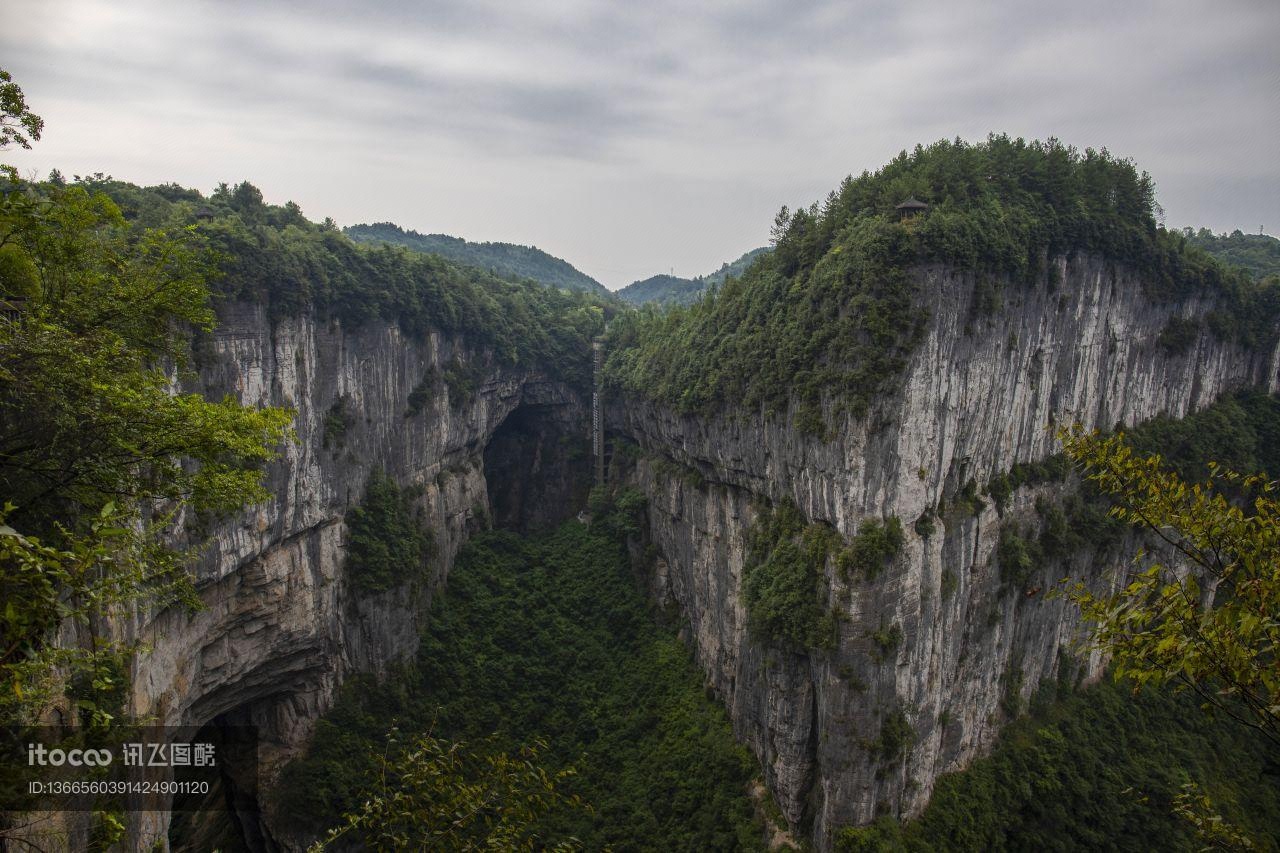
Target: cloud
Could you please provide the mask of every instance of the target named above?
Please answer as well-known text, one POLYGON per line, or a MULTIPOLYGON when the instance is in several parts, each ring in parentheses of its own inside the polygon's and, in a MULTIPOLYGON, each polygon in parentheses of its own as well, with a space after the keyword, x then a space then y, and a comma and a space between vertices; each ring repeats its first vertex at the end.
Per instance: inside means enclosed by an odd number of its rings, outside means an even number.
POLYGON ((1280 229, 1280 116, 1273 105, 1280 85, 1280 5, 1266 0, 1139 2, 830 2, 826 0, 616 3, 570 0, 517 4, 485 0, 320 2, 9 0, 0 31, 3 59, 49 127, 38 149, 10 157, 27 170, 104 171, 142 182, 173 181, 209 188, 219 180, 252 179, 273 200, 297 199, 311 215, 347 222, 389 218, 420 229, 538 244, 616 287, 659 270, 699 274, 765 240, 774 209, 824 196, 845 174, 876 168, 901 149, 943 137, 983 138, 990 131, 1059 139, 1132 157, 1155 176, 1171 224, 1280 229))

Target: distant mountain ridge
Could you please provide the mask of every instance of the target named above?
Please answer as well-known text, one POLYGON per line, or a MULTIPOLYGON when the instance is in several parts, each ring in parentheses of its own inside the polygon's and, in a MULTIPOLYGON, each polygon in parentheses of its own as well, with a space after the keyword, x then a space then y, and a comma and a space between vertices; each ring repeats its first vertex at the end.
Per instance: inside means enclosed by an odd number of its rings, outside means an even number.
POLYGON ((1244 234, 1238 229, 1229 234, 1217 235, 1205 227, 1194 231, 1190 228, 1184 228, 1181 232, 1189 244, 1202 249, 1221 261, 1244 268, 1255 278, 1259 279, 1272 275, 1280 274, 1280 239, 1266 234, 1244 234))
POLYGON ((702 279, 688 279, 666 274, 659 274, 649 278, 637 281, 617 291, 619 297, 629 303, 637 306, 645 303, 654 302, 661 305, 686 304, 696 299, 705 289, 702 279))
POLYGON ((402 246, 416 251, 438 255, 455 262, 488 270, 501 275, 528 278, 550 286, 603 295, 609 292, 602 284, 565 261, 535 247, 499 242, 474 242, 443 234, 421 234, 388 222, 348 226, 343 229, 349 238, 359 243, 383 243, 402 246))
POLYGON ((767 247, 760 247, 744 254, 733 261, 725 263, 715 272, 692 279, 683 278, 665 274, 659 274, 646 279, 637 281, 617 291, 616 295, 630 304, 639 305, 652 302, 662 306, 690 304, 698 299, 705 290, 722 283, 729 276, 740 276, 759 257, 771 250, 767 247))

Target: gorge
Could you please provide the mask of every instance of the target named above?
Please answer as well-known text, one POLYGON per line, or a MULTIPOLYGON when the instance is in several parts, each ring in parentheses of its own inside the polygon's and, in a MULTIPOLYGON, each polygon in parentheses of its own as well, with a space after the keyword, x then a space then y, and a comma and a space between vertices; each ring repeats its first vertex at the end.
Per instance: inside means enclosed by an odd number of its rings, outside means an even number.
MULTIPOLYGON (((1151 198, 1131 166, 993 139, 973 150, 945 143, 844 185, 823 210, 797 211, 771 251, 689 308, 643 314, 615 303, 477 272, 389 246, 356 249, 341 235, 307 223, 269 224, 285 212, 226 194, 213 220, 191 225, 228 257, 213 329, 191 338, 191 371, 171 373, 178 390, 292 411, 293 434, 266 468, 267 501, 221 518, 183 510, 180 535, 206 542, 192 568, 202 608, 139 613, 118 631, 147 649, 132 662, 126 713, 172 726, 256 726, 260 779, 273 783, 313 747, 318 724, 354 678, 376 685, 404 677, 467 542, 502 553, 502 532, 580 542, 602 527, 606 505, 630 495, 636 528, 622 530, 631 569, 654 611, 679 631, 707 691, 758 765, 764 792, 755 798, 777 837, 832 850, 845 828, 922 814, 939 780, 986 755, 1042 684, 1095 682, 1108 661, 1083 647, 1080 611, 1054 588, 1068 575, 1101 590, 1116 588, 1144 536, 1110 525, 1058 453, 1057 426, 1130 429, 1158 417, 1184 419, 1237 392, 1280 393, 1280 352, 1273 284, 1250 284, 1179 243, 1151 219, 1151 198), (357 521, 382 481, 422 537, 409 565, 362 567, 352 556, 357 521), (942 173, 950 158, 978 156, 1047 162, 1084 187, 1070 205, 1010 164, 1007 187, 942 173), (605 488, 591 491, 591 341, 607 347, 603 424, 610 458, 605 488), (907 186, 938 205, 917 219, 899 218, 892 207, 907 186), (1059 545, 1024 564, 1009 554, 1052 533, 1059 545)), ((304 825, 262 800, 238 827, 248 849, 304 849, 325 827, 304 825)), ((128 813, 130 842, 168 843, 171 817, 166 812, 128 813)), ((164 214, 182 221, 199 199, 165 199, 164 214)), ((128 186, 106 188, 125 199, 147 193, 128 186)), ((511 576, 543 568, 533 557, 511 576)))
MULTIPOLYGON (((839 826, 868 822, 886 802, 893 814, 916 814, 927 801, 934 780, 988 750, 1000 731, 1007 674, 1019 670, 1024 695, 1070 660, 1080 625, 1069 601, 1043 598, 1056 578, 1046 569, 1009 593, 994 555, 1005 518, 1033 518, 1036 499, 1065 489, 1057 483, 1026 485, 975 513, 953 511, 922 537, 910 524, 964 488, 1053 453, 1052 423, 1135 424, 1160 414, 1183 416, 1238 388, 1278 389, 1280 350, 1249 351, 1202 334, 1182 353, 1168 354, 1156 342, 1171 317, 1204 317, 1214 303, 1200 298, 1152 308, 1134 278, 1086 255, 1060 259, 1058 290, 1044 278, 1020 293, 979 332, 965 332, 973 277, 931 267, 914 272, 932 318, 901 394, 859 419, 847 415, 830 442, 795 435, 784 414, 766 421, 702 420, 618 393, 606 408, 610 439, 639 447, 633 467, 613 471, 648 497, 646 538, 655 549, 647 569, 655 599, 676 606, 688 626, 686 638, 740 738, 758 757, 788 824, 810 820, 820 844, 839 826), (777 647, 752 636, 741 593, 747 538, 764 505, 783 501, 852 540, 864 520, 894 516, 908 522, 903 547, 874 581, 841 579, 832 560, 822 581, 841 610, 833 646, 809 652, 777 647), (906 709, 916 745, 888 767, 867 746, 897 709, 906 709), (873 634, 889 625, 901 631, 895 648, 879 655, 873 634)), ((151 623, 153 652, 141 662, 134 688, 135 709, 189 725, 237 716, 261 727, 264 768, 276 767, 306 743, 311 725, 349 673, 380 673, 413 654, 429 598, 446 582, 451 562, 466 537, 492 521, 508 529, 544 528, 581 508, 588 481, 584 392, 538 373, 500 367, 461 341, 433 333, 421 344, 382 324, 351 332, 304 317, 270 323, 260 307, 233 304, 223 311, 200 382, 248 401, 294 406, 297 440, 270 472, 271 504, 216 530, 197 576, 206 609, 191 620, 175 615, 151 623), (388 590, 362 594, 343 574, 344 519, 374 467, 420 492, 415 502, 436 546, 429 573, 388 590), (442 380, 421 410, 409 416, 407 400, 424 375, 457 362, 478 375, 473 393, 459 401, 442 380), (347 423, 340 439, 325 435, 326 419, 339 406, 347 423)), ((1111 580, 1127 549, 1114 546, 1062 566, 1111 580)), ((1104 661, 1083 661, 1085 677, 1097 677, 1104 661)))

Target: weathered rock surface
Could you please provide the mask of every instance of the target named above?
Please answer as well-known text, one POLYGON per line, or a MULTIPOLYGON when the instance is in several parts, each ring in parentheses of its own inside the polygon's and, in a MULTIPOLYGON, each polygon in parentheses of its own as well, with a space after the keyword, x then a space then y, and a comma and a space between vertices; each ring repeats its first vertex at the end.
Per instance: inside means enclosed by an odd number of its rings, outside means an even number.
MULTIPOLYGON (((231 394, 245 404, 293 407, 296 437, 267 471, 268 502, 215 526, 195 570, 203 609, 193 614, 170 609, 139 628, 139 635, 151 651, 138 659, 133 680, 132 711, 172 726, 252 722, 260 727, 262 763, 275 768, 307 742, 315 719, 329 707, 343 678, 351 672, 379 672, 416 651, 422 615, 469 532, 485 522, 492 497, 485 470, 484 449, 508 417, 580 432, 577 456, 561 443, 538 457, 539 474, 559 496, 565 483, 583 480, 571 465, 585 465, 586 415, 577 392, 536 372, 498 367, 487 355, 436 333, 421 341, 406 338, 394 324, 372 324, 353 330, 305 316, 271 322, 262 306, 235 304, 223 308, 212 340, 200 344, 196 385, 211 395, 231 394), (370 471, 382 469, 401 485, 419 487, 417 502, 436 545, 428 581, 373 595, 358 596, 344 575, 345 512, 361 499, 370 471), (444 367, 456 361, 479 378, 474 391, 459 399, 441 378, 444 367), (430 391, 419 411, 410 412, 409 395, 418 386, 430 391)), ((144 838, 163 835, 162 816, 150 815, 139 829, 144 838)), ((509 454, 520 457, 519 437, 503 444, 509 454)), ((526 490, 527 503, 542 507, 542 496, 526 490)), ((538 521, 556 520, 545 510, 538 521)))
MULTIPOLYGON (((1076 422, 1099 427, 1136 423, 1162 413, 1179 417, 1210 403, 1223 392, 1243 386, 1280 387, 1280 351, 1247 351, 1204 332, 1187 351, 1171 355, 1156 342, 1171 317, 1201 318, 1215 307, 1207 298, 1157 303, 1145 296, 1140 280, 1093 257, 1058 260, 1056 280, 1006 286, 1001 310, 968 323, 975 280, 937 267, 916 270, 916 280, 930 313, 926 334, 895 392, 883 396, 862 420, 826 407, 831 441, 806 438, 794 431, 789 417, 686 417, 643 399, 613 400, 609 427, 637 442, 646 452, 631 475, 650 500, 650 536, 658 554, 654 585, 685 617, 697 658, 730 711, 738 736, 760 756, 768 782, 790 822, 807 823, 823 848, 837 826, 870 821, 879 811, 911 815, 925 806, 937 775, 961 768, 991 746, 1002 723, 1001 700, 1011 683, 1025 699, 1042 679, 1056 676, 1060 650, 1070 653, 1080 625, 1071 605, 1033 588, 1004 593, 993 555, 1001 525, 991 501, 978 516, 950 517, 926 538, 912 531, 912 522, 973 479, 980 485, 1019 462, 1037 461, 1056 451, 1051 425, 1076 422), (806 515, 852 537, 863 519, 898 516, 907 542, 891 568, 872 582, 827 579, 842 618, 835 649, 804 654, 781 651, 756 641, 749 632, 740 594, 746 531, 757 515, 758 501, 791 498, 806 515), (902 759, 883 760, 873 753, 884 720, 901 710, 914 729, 914 744, 902 759), (903 641, 882 663, 869 633, 899 625, 903 641), (654 460, 673 462, 698 474, 682 478, 654 460)), ((1121 546, 1098 566, 1060 565, 1036 582, 1050 585, 1069 570, 1093 574, 1106 584, 1123 561, 1121 546)), ((1015 491, 1005 515, 1028 515, 1043 486, 1015 491)), ((1084 663, 1089 676, 1104 666, 1096 657, 1084 663)))
MULTIPOLYGON (((1023 696, 1053 675, 1079 629, 1071 606, 1032 589, 1004 591, 993 556, 1001 520, 990 503, 979 515, 950 515, 927 537, 912 532, 912 521, 962 487, 1054 452, 1050 423, 1131 424, 1163 412, 1179 417, 1237 386, 1280 387, 1280 351, 1251 352, 1204 334, 1185 352, 1170 355, 1156 341, 1171 317, 1201 317, 1215 307, 1205 298, 1158 305, 1143 295, 1140 281, 1091 257, 1058 262, 1057 284, 1009 285, 994 316, 969 322, 974 279, 936 267, 916 271, 930 313, 926 334, 903 378, 861 420, 828 406, 829 442, 798 435, 788 417, 683 417, 643 399, 614 399, 608 425, 646 450, 630 476, 648 496, 654 591, 680 608, 699 663, 730 711, 738 736, 756 752, 786 817, 827 847, 834 827, 871 820, 879 810, 911 815, 923 807, 939 774, 960 768, 989 748, 1004 720, 1000 705, 1012 683, 1023 696), (842 616, 835 648, 806 654, 779 650, 752 638, 740 595, 746 538, 761 501, 785 499, 851 538, 863 519, 897 515, 907 532, 904 550, 874 582, 826 578, 842 616), (901 711, 911 724, 915 741, 901 758, 878 759, 873 748, 885 720, 901 711), (880 656, 870 633, 896 624, 903 640, 889 655, 880 656)), ((492 510, 506 526, 531 530, 576 510, 585 473, 587 413, 579 393, 535 371, 504 368, 462 341, 438 335, 411 341, 387 323, 353 329, 303 316, 272 322, 258 305, 225 306, 214 339, 200 346, 198 387, 250 403, 293 407, 297 436, 267 473, 271 501, 215 526, 196 573, 205 608, 194 615, 168 610, 136 631, 152 650, 136 664, 132 709, 171 724, 254 722, 261 728, 263 763, 274 768, 301 748, 346 675, 382 671, 415 651, 423 612, 466 537, 492 510), (346 511, 358 502, 374 467, 420 492, 416 498, 436 544, 429 580, 375 595, 357 595, 343 574, 346 511), (479 381, 462 397, 443 378, 455 361, 479 381), (411 411, 409 397, 417 387, 428 391, 421 409, 411 411)), ((1016 491, 1006 513, 1030 515, 1036 496, 1057 486, 1016 491)), ((163 815, 139 816, 134 837, 163 837, 163 815)))

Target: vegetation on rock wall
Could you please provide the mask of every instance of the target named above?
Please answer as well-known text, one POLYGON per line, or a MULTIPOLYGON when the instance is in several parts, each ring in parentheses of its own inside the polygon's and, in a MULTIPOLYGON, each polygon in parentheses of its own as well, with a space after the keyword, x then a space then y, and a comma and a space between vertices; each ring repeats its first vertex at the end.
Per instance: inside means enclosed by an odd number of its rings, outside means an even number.
POLYGON ((843 578, 848 580, 852 572, 859 572, 866 581, 873 581, 879 573, 900 550, 905 540, 900 519, 891 516, 888 520, 866 519, 861 522, 857 533, 851 542, 838 556, 837 563, 843 578))
POLYGON ((742 581, 742 592, 751 630, 756 636, 798 651, 832 645, 835 638, 835 617, 827 602, 826 561, 840 542, 839 535, 827 525, 808 523, 793 502, 783 501, 776 506, 763 508, 749 531, 742 581))
POLYGON ((433 547, 430 531, 424 527, 413 505, 414 490, 401 488, 381 470, 375 470, 370 474, 361 503, 346 513, 348 536, 345 570, 354 588, 361 592, 380 592, 423 579, 433 547))
POLYGON ((1203 849, 1190 824, 1173 814, 1174 802, 1188 781, 1197 780, 1227 819, 1249 829, 1268 851, 1277 847, 1264 839, 1280 837, 1280 788, 1272 781, 1280 750, 1259 748, 1258 740, 1227 719, 1208 719, 1193 700, 1150 689, 1134 693, 1131 684, 1106 682, 1073 695, 1067 678, 1060 684, 1046 681, 1034 696, 1032 713, 1009 725, 991 756, 979 759, 963 772, 939 777, 928 807, 919 818, 902 825, 887 815, 868 827, 846 829, 837 834, 836 850, 883 853, 903 851, 1012 851, 1133 850, 1196 851, 1203 849))
MULTIPOLYGON (((792 501, 784 500, 774 506, 762 508, 747 534, 747 550, 743 568, 742 593, 751 631, 757 637, 795 651, 830 647, 836 641, 837 611, 830 598, 830 586, 825 569, 831 559, 842 581, 873 580, 900 551, 905 539, 900 519, 864 519, 853 539, 847 542, 828 524, 808 521, 792 501)), ((895 637, 892 641, 876 639, 885 655, 901 641, 901 629, 895 625, 883 635, 895 637)))

